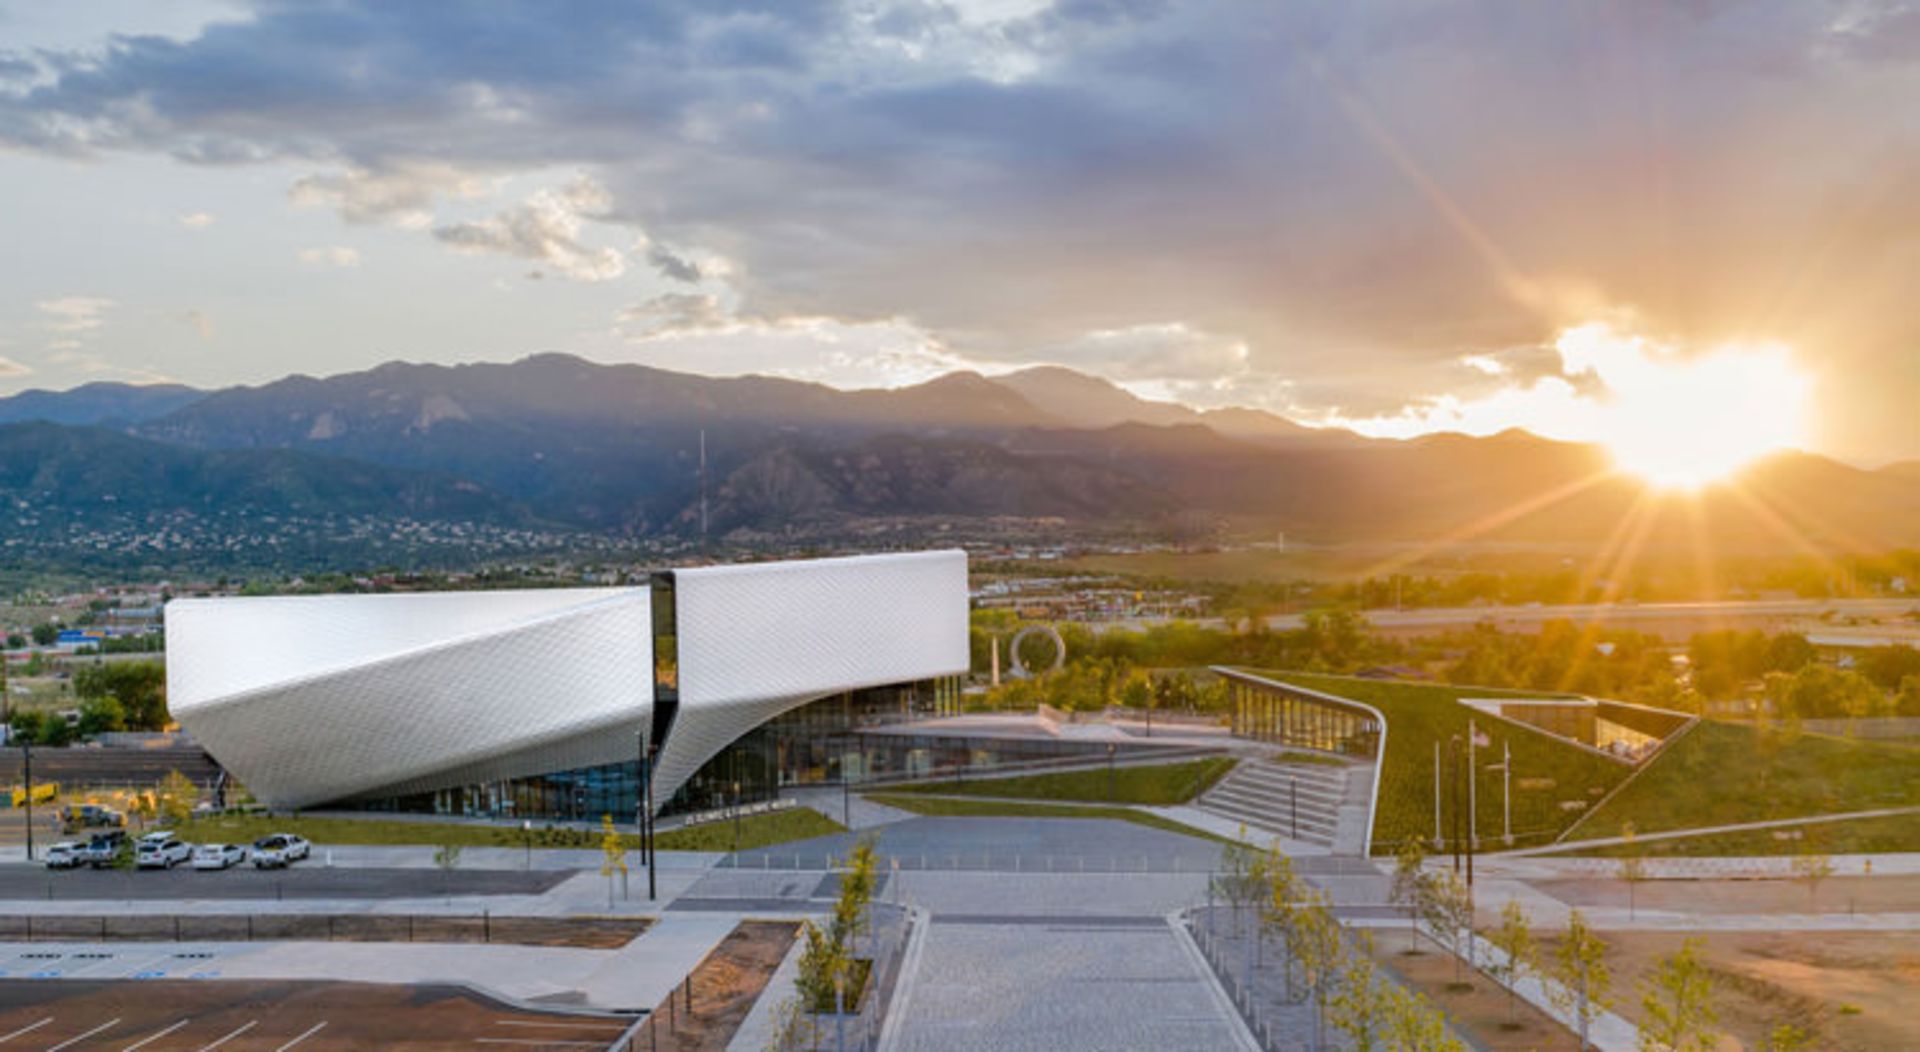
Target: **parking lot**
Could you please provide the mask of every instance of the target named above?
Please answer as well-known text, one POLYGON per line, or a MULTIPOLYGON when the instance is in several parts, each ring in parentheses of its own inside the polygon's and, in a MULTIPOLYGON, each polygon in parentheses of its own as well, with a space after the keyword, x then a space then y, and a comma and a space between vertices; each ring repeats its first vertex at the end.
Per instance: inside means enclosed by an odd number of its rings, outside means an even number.
POLYGON ((607 1049, 631 1021, 615 1016, 543 1014, 514 1009, 455 986, 385 986, 350 983, 195 981, 100 982, 80 981, 0 982, 0 1046, 46 1052, 107 1048, 156 1052, 220 1049, 226 1052, 318 1052, 351 1049, 607 1049))
POLYGON ((258 870, 242 865, 226 871, 200 871, 189 869, 125 871, 83 869, 54 871, 38 865, 20 864, 0 865, 0 899, 81 900, 256 899, 370 899, 444 896, 541 894, 576 874, 565 870, 438 870, 326 867, 308 860, 283 870, 258 870))

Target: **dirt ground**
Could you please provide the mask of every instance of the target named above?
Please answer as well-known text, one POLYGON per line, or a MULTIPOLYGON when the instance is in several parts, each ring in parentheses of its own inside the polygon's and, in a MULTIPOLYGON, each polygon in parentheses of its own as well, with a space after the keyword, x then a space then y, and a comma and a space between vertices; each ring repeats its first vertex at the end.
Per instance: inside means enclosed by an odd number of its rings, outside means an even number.
POLYGON ((725 1049, 793 944, 799 926, 792 921, 743 921, 691 972, 691 1009, 685 999, 685 987, 655 1009, 646 1027, 634 1036, 635 1047, 690 1052, 725 1049))
POLYGON ((506 1007, 459 988, 316 982, 161 981, 0 981, 0 1040, 10 1048, 120 1049, 136 1045, 151 1052, 218 1047, 229 1052, 261 1052, 298 1046, 299 1052, 374 1049, 414 1052, 431 1049, 470 1049, 489 1044, 526 1047, 607 1048, 631 1022, 619 1017, 536 1013, 506 1007))
POLYGON ((1405 929, 1397 931, 1383 930, 1376 933, 1373 954, 1377 961, 1442 1009, 1455 1029, 1473 1040, 1475 1047, 1493 1052, 1578 1052, 1578 1042, 1571 1033, 1523 1001, 1515 1001, 1510 1009, 1508 992, 1490 978, 1459 962, 1457 971, 1454 957, 1422 938, 1418 955, 1408 955, 1405 929))
MULTIPOLYGON (((1721 1050, 1764 1048, 1764 1036, 1782 1021, 1795 1024, 1814 1034, 1813 1048, 1843 1052, 1920 1048, 1920 1006, 1915 1003, 1920 986, 1920 933, 1696 933, 1715 984, 1715 1002, 1725 1034, 1721 1050)), ((1641 1015, 1640 981, 1690 936, 1684 933, 1614 932, 1601 932, 1609 944, 1607 963, 1614 976, 1615 1012, 1637 1022, 1641 1015)), ((1542 938, 1541 957, 1550 958, 1556 939, 1542 938)))
MULTIPOLYGON (((1811 892, 1805 882, 1786 880, 1665 880, 1641 882, 1633 892, 1635 908, 1703 913, 1920 912, 1920 876, 1873 876, 1836 875, 1820 882, 1811 892)), ((1619 880, 1578 879, 1533 882, 1533 887, 1573 906, 1629 906, 1629 888, 1619 880)))

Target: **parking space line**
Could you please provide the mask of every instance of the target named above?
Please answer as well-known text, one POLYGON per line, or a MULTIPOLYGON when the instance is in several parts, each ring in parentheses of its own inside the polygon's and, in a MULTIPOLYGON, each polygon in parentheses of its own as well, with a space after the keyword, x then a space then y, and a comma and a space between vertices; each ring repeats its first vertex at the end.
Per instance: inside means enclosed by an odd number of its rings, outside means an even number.
POLYGON ((124 1048, 121 1052, 131 1052, 170 1034, 186 1026, 190 1020, 184 1018, 167 1028, 124 1048))
POLYGON ((46 1052, 58 1052, 117 1025, 121 1020, 117 1017, 95 1028, 47 1049, 46 1052))
POLYGON ((202 1047, 198 1052, 211 1052, 235 1038, 245 1033, 257 1025, 258 1020, 251 1020, 228 1034, 202 1047))
POLYGON ((323 1020, 285 1044, 278 1047, 274 1052, 283 1052, 294 1047, 322 1029, 327 1025, 327 1021, 323 1020))
POLYGON ((54 1021, 52 1017, 47 1017, 27 1026, 23 1027, 5 1035, 0 1035, 0 1043, 6 1043, 15 1038, 31 1032, 54 1021))
POLYGON ((605 1043, 598 1041, 572 1040, 492 1038, 478 1038, 474 1041, 479 1044, 496 1045, 527 1046, 550 1048, 565 1047, 570 1048, 575 1047, 605 1049, 605 1043))
POLYGON ((573 1029, 580 1030, 611 1030, 624 1032, 628 1028, 626 1024, 612 1023, 601 1023, 596 1021, 580 1022, 552 1021, 535 1021, 504 1019, 494 1020, 495 1025, 573 1029))

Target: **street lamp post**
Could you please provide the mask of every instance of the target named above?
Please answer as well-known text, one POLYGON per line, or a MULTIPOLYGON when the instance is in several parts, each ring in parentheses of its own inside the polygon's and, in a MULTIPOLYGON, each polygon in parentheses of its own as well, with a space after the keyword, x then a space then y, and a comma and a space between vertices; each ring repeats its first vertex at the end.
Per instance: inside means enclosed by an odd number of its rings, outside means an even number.
POLYGON ((20 744, 23 752, 23 768, 25 819, 26 827, 26 855, 29 862, 33 861, 34 851, 34 822, 32 808, 34 794, 31 765, 31 740, 23 737, 20 744))
POLYGON ((648 873, 648 899, 653 902, 657 896, 656 859, 653 844, 653 820, 652 811, 650 745, 647 730, 643 727, 638 736, 639 760, 639 783, 636 794, 638 826, 641 839, 642 859, 648 873))
MULTIPOLYGON (((732 783, 733 801, 733 825, 734 829, 733 846, 733 851, 736 857, 739 850, 741 821, 741 783, 737 780, 732 783)), ((737 856, 734 862, 737 866, 738 862, 737 856)))
POLYGON ((1118 744, 1110 742, 1107 746, 1109 765, 1109 802, 1116 802, 1115 767, 1115 758, 1118 744))

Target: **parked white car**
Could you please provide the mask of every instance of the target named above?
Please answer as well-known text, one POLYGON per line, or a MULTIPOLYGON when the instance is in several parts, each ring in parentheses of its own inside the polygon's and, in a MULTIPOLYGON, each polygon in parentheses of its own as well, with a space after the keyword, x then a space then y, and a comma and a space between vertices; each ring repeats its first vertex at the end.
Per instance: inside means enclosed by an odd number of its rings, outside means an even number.
POLYGON ((285 867, 296 861, 310 857, 311 844, 303 838, 293 834, 275 833, 257 840, 252 847, 252 860, 256 868, 285 867))
POLYGON ((180 863, 189 861, 192 855, 192 846, 170 834, 162 836, 149 835, 138 842, 135 849, 135 863, 138 868, 171 868, 180 863))
POLYGON ((247 857, 246 849, 236 844, 202 844, 193 848, 192 865, 195 870, 223 870, 245 861, 247 857))
POLYGON ((76 868, 86 861, 85 852, 86 844, 74 841, 62 841, 52 845, 47 849, 44 859, 47 868, 54 869, 76 868))

